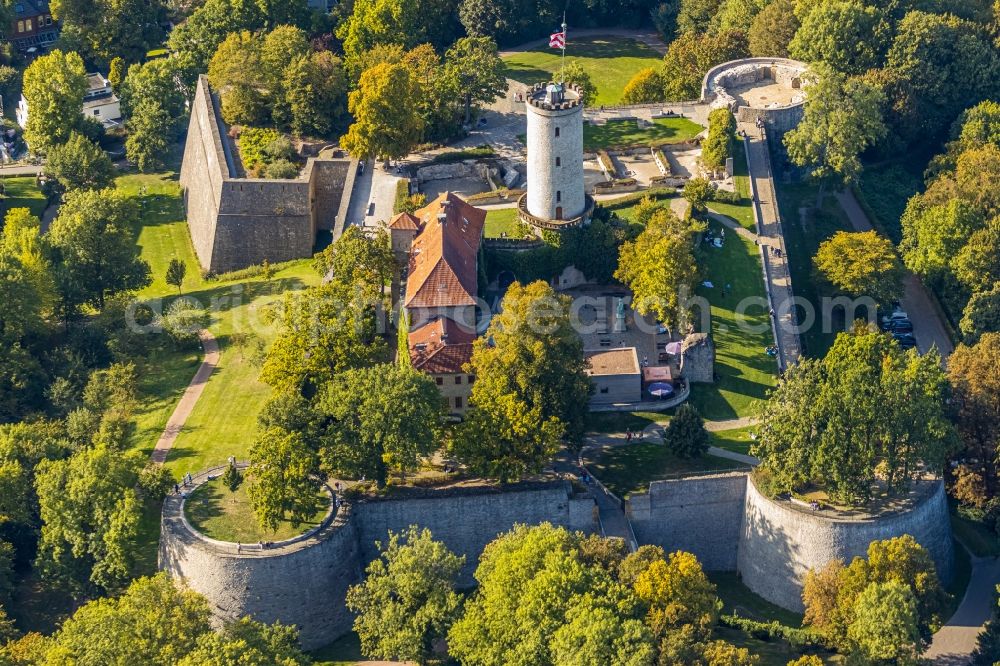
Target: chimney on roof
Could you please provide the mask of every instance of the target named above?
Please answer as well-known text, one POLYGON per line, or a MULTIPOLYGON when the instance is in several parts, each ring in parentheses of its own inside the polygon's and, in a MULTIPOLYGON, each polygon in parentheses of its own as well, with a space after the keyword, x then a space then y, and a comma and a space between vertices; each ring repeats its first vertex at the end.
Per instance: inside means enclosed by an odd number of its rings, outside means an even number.
POLYGON ((437 218, 438 222, 441 226, 445 224, 447 220, 447 213, 443 211, 437 215, 437 218))

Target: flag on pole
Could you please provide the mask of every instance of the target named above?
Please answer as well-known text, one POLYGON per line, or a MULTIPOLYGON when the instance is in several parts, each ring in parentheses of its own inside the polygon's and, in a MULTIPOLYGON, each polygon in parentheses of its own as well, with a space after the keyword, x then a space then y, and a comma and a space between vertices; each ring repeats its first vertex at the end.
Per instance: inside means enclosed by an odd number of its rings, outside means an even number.
POLYGON ((550 48, 563 49, 565 48, 566 34, 563 30, 563 32, 557 32, 550 35, 550 40, 549 44, 550 48))

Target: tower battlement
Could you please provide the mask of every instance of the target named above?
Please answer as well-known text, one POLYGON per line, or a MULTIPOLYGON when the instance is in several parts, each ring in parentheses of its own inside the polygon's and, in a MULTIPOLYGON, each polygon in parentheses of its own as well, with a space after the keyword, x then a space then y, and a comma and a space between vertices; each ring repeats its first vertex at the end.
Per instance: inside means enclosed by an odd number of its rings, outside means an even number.
POLYGON ((574 84, 548 82, 536 84, 528 90, 526 96, 527 104, 534 108, 552 111, 569 110, 583 106, 584 92, 582 88, 574 84))

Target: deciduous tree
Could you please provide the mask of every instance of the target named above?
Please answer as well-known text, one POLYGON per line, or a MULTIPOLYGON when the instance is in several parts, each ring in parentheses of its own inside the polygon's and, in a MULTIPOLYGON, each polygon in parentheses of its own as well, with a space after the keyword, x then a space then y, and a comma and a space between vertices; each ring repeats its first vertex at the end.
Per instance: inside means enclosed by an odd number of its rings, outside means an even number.
POLYGON ((269 625, 245 617, 228 623, 219 631, 207 631, 199 635, 194 649, 182 656, 178 662, 178 666, 241 666, 245 664, 273 664, 277 666, 309 666, 314 662, 299 648, 298 633, 295 628, 277 623, 269 625))
POLYGON ((301 434, 272 427, 260 433, 250 449, 250 466, 247 473, 248 478, 247 495, 260 526, 273 532, 282 521, 288 520, 295 524, 307 521, 317 510, 318 482, 314 476, 318 470, 318 459, 316 453, 303 438, 301 434))
POLYGON ((968 454, 967 459, 976 461, 976 465, 986 486, 986 496, 993 496, 998 488, 997 463, 997 452, 1000 447, 1000 372, 1000 333, 986 333, 974 346, 958 345, 949 360, 948 373, 953 393, 950 405, 953 411, 956 427, 968 454))
POLYGON ((429 530, 412 526, 402 533, 390 532, 387 543, 377 543, 381 556, 368 565, 363 582, 350 588, 347 595, 347 605, 356 615, 354 627, 360 638, 363 653, 369 656, 392 660, 412 660, 424 664, 435 653, 435 644, 444 638, 461 610, 461 597, 455 590, 457 576, 466 559, 450 552, 443 543, 434 540, 429 530))
POLYGON ((814 259, 815 267, 822 277, 838 290, 856 297, 869 296, 882 305, 888 305, 901 296, 903 271, 901 262, 892 243, 874 231, 864 232, 847 232, 841 231, 821 243, 814 259))
POLYGON ((111 185, 116 172, 115 168, 110 158, 98 145, 74 130, 64 144, 54 145, 49 149, 44 173, 54 178, 64 190, 70 191, 80 189, 104 189, 111 185))
POLYGON ((471 120, 471 110, 473 106, 488 105, 506 93, 508 86, 506 78, 506 67, 498 55, 496 43, 489 37, 466 37, 458 40, 445 54, 444 75, 464 101, 464 121, 467 125, 471 120))
POLYGON ((329 468, 357 478, 363 476, 373 479, 380 487, 384 486, 390 472, 409 472, 416 469, 421 458, 428 456, 440 445, 441 396, 432 378, 407 366, 392 364, 345 371, 330 382, 319 397, 318 408, 329 420, 323 455, 324 463, 329 468))
POLYGON ((623 243, 620 251, 618 268, 614 277, 627 285, 633 292, 633 309, 641 315, 651 315, 670 329, 676 329, 686 321, 688 316, 688 298, 692 292, 699 271, 694 258, 690 231, 668 210, 661 210, 654 214, 646 228, 635 241, 623 243))
POLYGON ((912 591, 900 582, 872 583, 859 595, 855 604, 855 618, 847 631, 855 652, 872 662, 888 662, 905 666, 918 664, 922 647, 917 619, 916 603, 912 591))
POLYGON ((879 65, 887 47, 887 30, 883 24, 884 16, 880 9, 857 0, 837 0, 818 4, 802 19, 802 23, 788 47, 791 57, 813 64, 824 63, 842 75, 859 75, 879 65))
POLYGON ((755 57, 788 57, 789 45, 801 25, 794 11, 794 0, 774 0, 765 6, 752 22, 748 35, 749 49, 751 55, 755 57))
POLYGON ((97 590, 112 590, 128 580, 136 554, 138 530, 143 505, 135 488, 145 460, 138 450, 124 453, 103 442, 96 446, 81 449, 66 460, 44 460, 38 465, 35 482, 42 524, 37 565, 49 579, 59 581, 78 598, 97 590))
POLYGON ((150 282, 149 265, 139 257, 132 232, 138 216, 136 205, 119 192, 112 190, 95 191, 82 189, 67 195, 58 215, 53 222, 48 235, 57 253, 57 278, 65 309, 71 311, 86 303, 102 309, 107 297, 119 291, 130 291, 144 287, 150 282))
POLYGON ((138 663, 160 666, 171 666, 178 663, 195 648, 198 637, 210 631, 210 610, 206 600, 193 591, 181 589, 163 572, 153 577, 136 579, 121 596, 100 598, 81 606, 52 637, 44 664, 70 663, 89 664, 138 663))
POLYGON ((165 281, 169 284, 175 286, 180 294, 186 272, 186 263, 176 257, 171 259, 166 270, 165 281))
POLYGON ((34 60, 24 71, 22 93, 29 106, 29 114, 25 131, 25 140, 33 151, 44 151, 67 140, 74 129, 81 125, 83 96, 87 88, 86 73, 82 59, 74 52, 65 53, 57 49, 34 60))
POLYGON ((359 81, 357 89, 350 93, 348 108, 356 119, 340 142, 353 156, 364 158, 378 158, 386 161, 406 156, 421 138, 424 122, 416 110, 413 101, 421 96, 421 88, 404 64, 380 64, 364 72, 359 81))

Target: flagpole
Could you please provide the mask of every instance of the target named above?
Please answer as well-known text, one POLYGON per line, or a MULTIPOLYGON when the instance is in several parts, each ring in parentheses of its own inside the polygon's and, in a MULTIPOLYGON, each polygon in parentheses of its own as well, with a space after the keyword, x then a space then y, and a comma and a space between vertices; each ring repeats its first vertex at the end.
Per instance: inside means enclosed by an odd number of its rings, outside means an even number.
POLYGON ((565 85, 565 79, 564 74, 567 37, 567 25, 564 11, 564 16, 562 24, 563 39, 561 68, 560 81, 561 85, 565 85))

